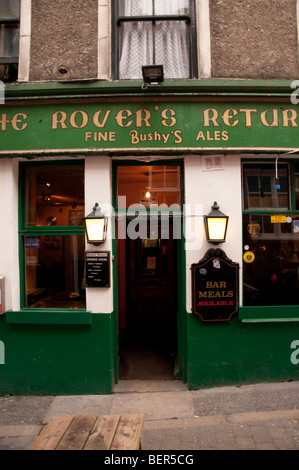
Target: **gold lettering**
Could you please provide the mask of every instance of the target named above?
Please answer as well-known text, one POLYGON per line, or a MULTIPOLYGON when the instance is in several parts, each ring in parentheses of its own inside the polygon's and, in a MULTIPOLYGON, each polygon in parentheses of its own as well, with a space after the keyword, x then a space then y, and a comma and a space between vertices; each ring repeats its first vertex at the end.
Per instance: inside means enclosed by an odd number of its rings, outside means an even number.
POLYGON ((199 298, 203 298, 202 297, 206 298, 207 296, 207 291, 201 292, 203 291, 199 291, 199 298))
POLYGON ((175 125, 177 121, 175 117, 174 117, 176 113, 175 112, 173 109, 167 108, 169 109, 164 109, 161 113, 161 117, 163 118, 161 122, 165 127, 171 127, 175 125))
POLYGON ((277 127, 278 125, 278 109, 273 109, 272 112, 272 123, 270 124, 267 119, 267 114, 269 110, 267 109, 261 113, 261 121, 264 126, 269 127, 277 127))
POLYGON ((177 144, 181 143, 183 139, 182 139, 181 135, 182 131, 178 130, 176 130, 175 132, 174 130, 174 135, 176 139, 175 139, 174 143, 177 144))
POLYGON ((135 130, 131 130, 129 133, 129 134, 131 138, 131 144, 135 144, 139 143, 139 141, 138 132, 135 130))
POLYGON ((235 109, 228 109, 226 110, 225 110, 221 117, 223 120, 224 124, 230 127, 234 127, 235 126, 239 123, 239 119, 238 119, 231 123, 231 119, 233 119, 238 113, 239 112, 235 109))
POLYGON ((291 127, 298 127, 298 125, 296 121, 297 115, 297 111, 294 109, 287 109, 282 111, 283 121, 283 127, 290 127, 289 124, 290 123, 291 123, 291 127), (289 113, 291 114, 289 117, 289 113))
POLYGON ((105 113, 102 121, 100 123, 99 119, 102 112, 102 110, 100 110, 94 113, 93 118, 93 122, 96 127, 101 128, 105 127, 107 120, 112 110, 111 109, 107 109, 105 113))
POLYGON ((0 120, 1 127, 1 131, 6 131, 7 129, 6 123, 7 125, 10 121, 7 118, 7 114, 2 114, 2 116, 0 120))
POLYGON ((14 129, 18 131, 21 130, 25 129, 27 127, 28 123, 24 123, 20 126, 22 127, 18 127, 18 123, 20 123, 29 116, 23 113, 17 113, 19 114, 15 114, 11 120, 11 124, 13 128, 14 129))
POLYGON ((145 124, 145 127, 151 127, 149 120, 151 116, 151 114, 149 110, 145 109, 140 109, 136 111, 136 127, 142 127, 142 122, 146 123, 145 124))
POLYGON ((67 120, 67 113, 63 111, 56 111, 52 116, 52 129, 56 129, 58 128, 58 124, 60 124, 62 130, 63 129, 67 129, 68 127, 65 123, 66 118, 67 120))
POLYGON ((204 119, 203 124, 204 127, 209 127, 210 125, 210 121, 213 123, 214 127, 219 127, 220 125, 217 120, 218 116, 218 112, 217 110, 213 108, 211 108, 203 110, 203 115, 204 119))
POLYGON ((86 126, 88 123, 88 114, 84 111, 82 111, 78 110, 80 111, 75 111, 71 113, 70 118, 70 125, 74 128, 81 128, 86 127, 86 126), (81 124, 77 124, 76 119, 77 115, 81 116, 81 124))
POLYGON ((196 139, 196 140, 200 140, 201 139, 205 140, 205 137, 203 131, 199 131, 197 136, 196 139))
POLYGON ((207 281, 206 284, 206 288, 226 288, 226 281, 215 282, 207 281))
POLYGON ((241 109, 238 111, 246 113, 245 114, 245 126, 247 127, 251 127, 252 125, 252 113, 255 112, 256 114, 257 110, 258 109, 241 109))
POLYGON ((118 112, 115 118, 115 119, 117 123, 120 127, 128 127, 133 124, 133 120, 131 120, 126 123, 125 122, 132 114, 132 112, 131 111, 127 109, 123 109, 118 112))

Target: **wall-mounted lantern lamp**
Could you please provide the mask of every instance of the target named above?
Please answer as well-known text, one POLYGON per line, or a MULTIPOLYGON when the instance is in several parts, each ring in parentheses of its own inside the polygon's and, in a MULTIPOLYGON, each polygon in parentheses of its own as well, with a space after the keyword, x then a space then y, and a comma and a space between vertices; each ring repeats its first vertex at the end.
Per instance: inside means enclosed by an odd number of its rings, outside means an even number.
POLYGON ((146 88, 149 84, 158 84, 163 82, 164 80, 164 76, 163 65, 149 65, 145 66, 142 66, 142 72, 144 84, 142 86, 146 88))
POLYGON ((211 207, 212 211, 206 216, 204 216, 205 224, 207 239, 210 243, 217 244, 224 242, 226 237, 228 222, 229 217, 223 214, 219 209, 217 202, 214 202, 213 206, 211 207))
POLYGON ((92 212, 84 218, 85 228, 87 238, 87 242, 91 244, 98 245, 105 242, 107 233, 107 225, 108 219, 103 214, 100 207, 96 202, 92 212))

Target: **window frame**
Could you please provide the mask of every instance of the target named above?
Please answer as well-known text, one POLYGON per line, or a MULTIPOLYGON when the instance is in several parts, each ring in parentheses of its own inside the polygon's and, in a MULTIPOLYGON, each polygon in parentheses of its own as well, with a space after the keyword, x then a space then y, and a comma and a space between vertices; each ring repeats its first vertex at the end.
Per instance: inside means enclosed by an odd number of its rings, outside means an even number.
MULTIPOLYGON (((3 81, 7 82, 16 81, 18 77, 19 52, 17 56, 12 56, 6 57, 0 56, 0 66, 4 66, 4 71, 2 75, 2 72, 0 77, 3 81), (12 66, 16 66, 15 68, 12 66)), ((19 42, 20 40, 20 16, 21 2, 19 2, 19 17, 13 17, 9 18, 5 17, 0 17, 0 25, 13 25, 18 26, 19 34, 19 42)))
MULTIPOLYGON (((118 0, 114 0, 112 3, 112 10, 111 8, 113 30, 112 35, 112 78, 115 80, 119 80, 119 34, 118 27, 125 22, 133 22, 137 21, 141 22, 146 21, 146 22, 165 21, 185 21, 189 24, 188 33, 189 55, 189 77, 184 79, 198 78, 197 42, 196 19, 196 4, 195 0, 189 0, 189 15, 170 15, 122 16, 119 15, 118 6, 118 0)), ((158 65, 156 64, 143 64, 146 65, 158 65)), ((182 79, 184 78, 176 78, 176 80, 182 79)))
POLYGON ((19 242, 19 256, 20 278, 20 306, 22 310, 41 312, 52 311, 75 311, 80 312, 87 310, 69 307, 63 308, 57 308, 53 307, 45 308, 34 308, 26 306, 26 276, 25 272, 26 268, 25 260, 24 239, 27 236, 35 236, 56 235, 60 236, 73 235, 85 235, 85 230, 84 225, 48 226, 30 226, 26 225, 26 169, 32 167, 52 166, 56 168, 60 166, 82 166, 84 174, 84 160, 78 161, 63 161, 59 162, 55 161, 35 162, 19 162, 19 192, 18 196, 19 218, 19 228, 18 232, 19 242))
MULTIPOLYGON (((257 166, 260 164, 264 164, 275 165, 275 157, 274 160, 264 159, 256 159, 258 160, 246 159, 242 160, 241 165, 242 187, 242 222, 244 215, 273 215, 277 214, 290 215, 299 215, 299 208, 296 210, 296 188, 295 184, 296 176, 296 165, 298 175, 299 163, 299 159, 278 159, 278 163, 288 164, 288 179, 289 201, 289 209, 285 210, 280 208, 265 209, 256 210, 244 209, 244 192, 245 188, 244 179, 244 165, 252 164, 252 166, 257 166)), ((254 306, 248 305, 244 305, 244 272, 242 268, 243 275, 242 278, 243 304, 239 310, 239 317, 242 322, 247 323, 251 323, 280 322, 284 321, 293 322, 299 322, 299 303, 294 305, 258 305, 254 306)), ((242 230, 242 248, 244 245, 244 238, 243 227, 242 230)), ((244 263, 242 258, 242 265, 244 263)))

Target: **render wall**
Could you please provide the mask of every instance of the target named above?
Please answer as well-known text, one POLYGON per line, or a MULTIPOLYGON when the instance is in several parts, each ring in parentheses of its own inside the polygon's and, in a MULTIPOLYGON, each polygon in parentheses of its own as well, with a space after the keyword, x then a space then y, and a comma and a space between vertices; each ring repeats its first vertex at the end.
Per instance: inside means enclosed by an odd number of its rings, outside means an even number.
MULTIPOLYGON (((199 78, 292 79, 298 78, 299 70, 298 32, 299 0, 196 0, 197 14, 199 78)), ((85 79, 109 79, 112 75, 111 66, 111 0, 54 0, 50 2, 46 0, 23 0, 23 5, 21 22, 20 63, 19 80, 26 81, 58 80, 63 81, 85 79)))
POLYGON ((46 0, 32 0, 31 17, 31 36, 30 81, 53 80, 68 80, 97 78, 98 72, 98 0, 55 0, 50 2, 46 0))
POLYGON ((273 0, 269 1, 261 0, 210 0, 211 65, 211 75, 215 78, 288 79, 297 77, 299 72, 298 55, 298 41, 296 0, 273 0))

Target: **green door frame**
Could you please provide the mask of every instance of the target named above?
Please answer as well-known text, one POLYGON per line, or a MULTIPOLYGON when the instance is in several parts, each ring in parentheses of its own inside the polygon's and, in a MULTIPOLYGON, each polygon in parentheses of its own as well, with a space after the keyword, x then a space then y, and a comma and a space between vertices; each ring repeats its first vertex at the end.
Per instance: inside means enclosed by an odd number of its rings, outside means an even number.
MULTIPOLYGON (((178 258, 177 262, 178 268, 178 301, 177 324, 177 363, 174 373, 176 377, 180 377, 186 382, 187 344, 186 335, 187 330, 186 307, 186 274, 185 251, 185 241, 183 229, 183 209, 181 211, 181 237, 178 241, 178 258)), ((155 160, 152 162, 148 162, 131 159, 124 161, 118 161, 114 160, 112 163, 112 203, 115 213, 114 225, 113 230, 116 235, 116 220, 119 214, 117 207, 117 168, 121 166, 147 166, 145 165, 165 166, 176 165, 180 167, 180 171, 181 209, 183 208, 184 200, 184 159, 155 160)), ((113 238, 113 256, 115 261, 113 273, 113 295, 114 303, 116 340, 115 363, 116 377, 118 377, 118 308, 117 304, 118 294, 117 265, 118 260, 117 255, 117 241, 115 235, 113 238)))

